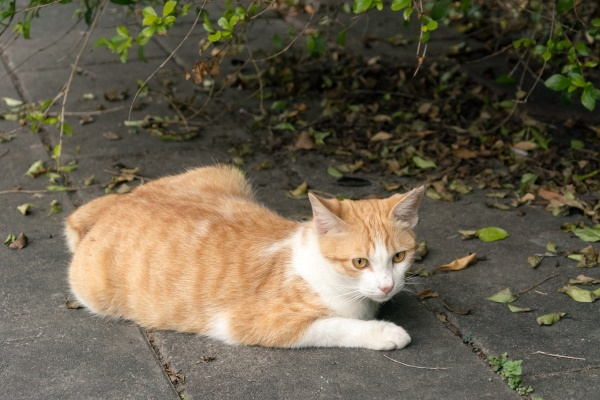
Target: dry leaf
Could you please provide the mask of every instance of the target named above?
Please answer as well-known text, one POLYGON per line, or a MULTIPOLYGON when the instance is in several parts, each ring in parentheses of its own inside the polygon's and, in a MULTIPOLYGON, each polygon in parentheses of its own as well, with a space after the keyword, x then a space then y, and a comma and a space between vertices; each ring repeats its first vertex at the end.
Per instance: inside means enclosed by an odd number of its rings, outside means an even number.
POLYGON ((530 151, 535 149, 539 146, 534 142, 528 141, 523 141, 516 143, 513 145, 513 149, 514 148, 525 151, 530 151))
POLYGON ((578 284, 587 286, 590 285, 596 284, 600 284, 600 280, 590 277, 584 276, 586 275, 579 275, 574 279, 569 279, 568 283, 571 284, 578 284))
POLYGON ((69 309, 78 309, 83 308, 83 304, 82 306, 77 300, 67 300, 65 304, 68 310, 69 309))
POLYGON ((370 138, 371 143, 372 142, 389 140, 390 139, 394 136, 388 132, 380 131, 370 138))
POLYGON ((292 147, 291 149, 292 151, 301 150, 311 150, 316 148, 316 146, 312 139, 311 139, 310 135, 308 131, 302 131, 299 135, 295 143, 292 147))
POLYGON ((454 150, 453 149, 453 153, 456 158, 465 159, 469 159, 476 158, 478 154, 471 150, 464 148, 459 148, 454 150))
POLYGON ((306 181, 300 185, 292 191, 288 191, 287 194, 290 197, 294 199, 304 199, 308 197, 308 193, 307 192, 308 186, 306 181))
POLYGON ((425 299, 437 297, 439 296, 439 293, 432 290, 432 288, 427 288, 422 290, 421 290, 416 294, 419 299, 423 300, 425 299))
POLYGON ((113 141, 121 139, 120 138, 120 136, 114 132, 110 131, 107 131, 102 134, 102 136, 107 140, 113 141))
POLYGON ((450 263, 441 266, 436 270, 443 271, 456 271, 464 269, 468 266, 477 263, 477 253, 472 253, 465 257, 459 258, 461 259, 456 259, 450 263))
POLYGON ((455 305, 448 303, 445 299, 443 300, 442 301, 442 305, 447 309, 453 313, 461 315, 466 315, 471 313, 474 309, 475 308, 468 308, 455 305))
POLYGON ((9 244, 8 247, 15 250, 20 249, 22 249, 27 246, 27 240, 28 238, 21 232, 16 239, 9 244))

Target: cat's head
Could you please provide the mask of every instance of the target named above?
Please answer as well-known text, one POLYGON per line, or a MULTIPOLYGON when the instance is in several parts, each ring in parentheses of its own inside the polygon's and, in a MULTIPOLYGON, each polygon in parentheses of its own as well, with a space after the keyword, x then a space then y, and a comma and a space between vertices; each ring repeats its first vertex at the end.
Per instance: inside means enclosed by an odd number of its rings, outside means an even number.
POLYGON ((386 199, 352 200, 323 199, 313 194, 309 196, 313 211, 313 224, 317 234, 321 253, 329 262, 338 274, 342 275, 362 297, 366 297, 378 302, 387 301, 404 287, 405 275, 411 264, 417 244, 415 236, 412 230, 418 221, 418 207, 425 188, 419 187, 407 193, 394 195, 386 199))

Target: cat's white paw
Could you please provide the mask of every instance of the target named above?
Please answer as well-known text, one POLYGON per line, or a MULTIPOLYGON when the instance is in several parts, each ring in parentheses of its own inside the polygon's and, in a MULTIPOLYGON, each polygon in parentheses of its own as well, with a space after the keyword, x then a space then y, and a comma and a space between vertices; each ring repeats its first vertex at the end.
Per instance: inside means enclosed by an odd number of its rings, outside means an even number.
POLYGON ((387 350, 400 349, 406 347, 411 342, 411 338, 407 332, 401 327, 390 322, 380 321, 371 321, 375 324, 377 324, 374 328, 373 337, 369 347, 375 350, 387 350))

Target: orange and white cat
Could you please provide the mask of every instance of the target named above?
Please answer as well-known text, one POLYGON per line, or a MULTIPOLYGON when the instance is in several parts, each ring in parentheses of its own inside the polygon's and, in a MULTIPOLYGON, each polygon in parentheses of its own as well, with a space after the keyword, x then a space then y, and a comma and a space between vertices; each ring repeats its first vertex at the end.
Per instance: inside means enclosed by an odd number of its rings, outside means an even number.
POLYGON ((309 194, 314 218, 309 222, 293 222, 278 215, 255 202, 252 190, 242 173, 233 167, 219 165, 191 170, 183 174, 159 179, 137 188, 129 194, 103 196, 77 209, 66 221, 66 238, 73 255, 68 279, 75 298, 92 312, 104 316, 129 319, 144 327, 202 334, 230 343, 279 347, 356 347, 383 350, 402 348, 409 344, 410 337, 403 328, 390 322, 373 320, 380 304, 390 299, 404 287, 405 272, 411 264, 416 244, 413 228, 418 220, 417 209, 423 193, 422 187, 381 200, 349 200, 325 199, 309 194))

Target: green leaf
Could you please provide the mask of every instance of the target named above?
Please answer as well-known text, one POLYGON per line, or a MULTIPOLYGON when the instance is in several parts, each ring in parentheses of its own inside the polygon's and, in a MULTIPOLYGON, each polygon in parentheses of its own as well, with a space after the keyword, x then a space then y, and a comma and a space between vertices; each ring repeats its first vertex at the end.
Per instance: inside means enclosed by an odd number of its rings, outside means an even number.
POLYGON ((501 303, 509 303, 514 301, 517 300, 517 296, 512 293, 509 287, 504 289, 498 292, 487 298, 486 299, 496 302, 501 303))
MULTIPOLYGON (((153 7, 149 6, 147 7, 145 7, 142 11, 142 15, 146 17, 149 16, 159 17, 153 7)), ((117 29, 118 31, 118 28, 117 29)))
POLYGON ((436 21, 443 19, 447 14, 451 1, 449 0, 439 0, 434 3, 434 4, 431 10, 431 18, 436 21))
POLYGON ((354 0, 353 8, 353 12, 356 14, 362 13, 362 12, 366 11, 371 8, 373 1, 374 0, 354 0))
POLYGON ((130 36, 129 32, 127 27, 123 26, 117 26, 116 28, 117 34, 121 37, 125 38, 129 38, 130 36))
POLYGON ((558 14, 562 14, 572 9, 573 7, 573 0, 558 0, 556 6, 556 10, 558 14))
POLYGON ((557 322, 560 321, 561 318, 566 315, 566 313, 560 312, 555 312, 547 314, 537 317, 536 321, 537 321, 538 325, 552 325, 557 322))
POLYGON ((178 2, 170 0, 165 3, 163 7, 163 17, 165 17, 172 13, 174 10, 178 2))
POLYGON ((550 77, 544 82, 545 86, 553 90, 557 91, 561 91, 567 89, 571 84, 571 80, 568 78, 560 74, 555 74, 550 77))
POLYGON ((582 105, 590 111, 594 111, 596 103, 596 99, 594 93, 595 88, 593 86, 589 85, 584 88, 581 97, 581 101, 582 105))
POLYGON ((595 242, 600 241, 600 224, 593 227, 576 228, 572 229, 573 233, 582 240, 589 242, 595 242))
POLYGON ((405 21, 409 21, 413 11, 413 9, 412 7, 408 7, 404 9, 403 13, 403 17, 405 21))
POLYGON ((16 240, 16 236, 13 234, 9 234, 5 240, 4 243, 6 245, 8 245, 16 240))
POLYGON ((287 122, 283 122, 276 125, 273 129, 280 130, 288 130, 294 132, 296 131, 296 129, 291 123, 287 122))
POLYGON ((72 189, 68 187, 59 185, 48 185, 50 186, 46 186, 46 189, 50 191, 71 191, 72 189))
POLYGON ((523 308, 509 304, 507 304, 508 307, 511 312, 516 313, 530 312, 534 310, 530 308, 523 308))
POLYGON ((53 200, 50 204, 50 209, 48 215, 58 214, 58 213, 62 212, 62 208, 57 200, 53 200))
POLYGON ((339 178, 343 177, 343 173, 341 172, 336 168, 332 166, 329 166, 327 169, 328 174, 334 177, 339 178))
POLYGON ((391 8, 393 11, 397 11, 405 8, 411 4, 412 2, 412 0, 394 0, 391 5, 391 8))
POLYGON ((212 34, 208 35, 208 40, 211 42, 215 42, 221 39, 222 35, 222 31, 217 31, 212 34))
POLYGON ((25 215, 29 214, 31 208, 36 208, 35 204, 31 203, 25 203, 18 206, 17 207, 18 211, 23 215, 25 215))
POLYGON ((40 160, 38 160, 31 165, 25 175, 34 178, 43 173, 46 172, 46 167, 44 161, 40 160))
POLYGON ((574 300, 578 302, 583 302, 590 303, 595 301, 598 297, 594 292, 587 290, 574 286, 566 285, 559 289, 558 290, 559 292, 564 293, 570 296, 574 300))
POLYGON ((546 246, 546 248, 549 252, 553 253, 557 253, 556 244, 551 241, 549 241, 546 246))
POLYGON ((426 160, 418 156, 413 156, 412 160, 415 165, 420 169, 436 168, 437 166, 434 161, 426 160))
POLYGON ((500 240, 504 239, 510 235, 507 232, 501 228, 495 227, 484 227, 484 228, 477 230, 476 234, 479 239, 485 242, 491 242, 500 240))
POLYGON ((579 140, 571 140, 571 149, 584 149, 585 147, 585 145, 583 141, 579 140))

